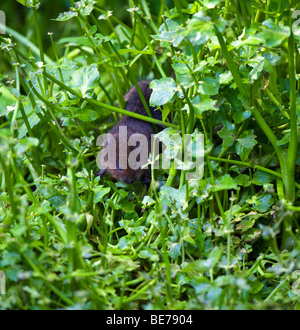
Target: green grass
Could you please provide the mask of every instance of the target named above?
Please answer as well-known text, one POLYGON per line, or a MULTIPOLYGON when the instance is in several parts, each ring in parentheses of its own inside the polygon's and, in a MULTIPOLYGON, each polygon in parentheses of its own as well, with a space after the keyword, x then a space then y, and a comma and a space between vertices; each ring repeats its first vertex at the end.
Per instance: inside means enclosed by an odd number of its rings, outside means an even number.
POLYGON ((10 1, 2 5, 9 19, 17 7, 24 15, 25 24, 8 23, 7 35, 0 36, 1 81, 0 94, 0 269, 6 275, 6 294, 0 296, 0 309, 300 309, 300 300, 297 287, 300 263, 299 220, 300 203, 298 132, 299 104, 299 33, 291 34, 295 21, 291 13, 300 8, 296 1, 221 1, 153 1, 135 0, 114 2, 115 10, 105 1, 65 2, 56 7, 38 6, 36 1, 10 1), (114 181, 111 177, 96 178, 97 137, 108 130, 124 113, 158 125, 160 121, 126 112, 124 97, 129 88, 142 79, 154 80, 153 105, 163 111, 165 130, 159 134, 164 141, 175 135, 203 133, 205 138, 205 162, 203 179, 195 181, 187 180, 185 171, 172 166, 170 170, 153 170, 150 189, 139 182, 129 185, 114 181))

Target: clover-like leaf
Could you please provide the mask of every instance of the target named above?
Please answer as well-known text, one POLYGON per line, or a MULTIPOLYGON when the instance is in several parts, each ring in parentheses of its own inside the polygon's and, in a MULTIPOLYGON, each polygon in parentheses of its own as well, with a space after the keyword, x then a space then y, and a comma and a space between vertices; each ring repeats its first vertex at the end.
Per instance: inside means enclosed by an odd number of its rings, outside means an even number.
POLYGON ((75 71, 72 76, 72 78, 70 82, 72 88, 73 88, 80 91, 83 98, 88 96, 88 91, 89 91, 97 87, 99 82, 99 78, 100 78, 98 70, 96 64, 92 64, 92 65, 85 67, 80 68, 76 70, 75 71))
POLYGON ((171 78, 163 78, 158 80, 153 80, 150 85, 150 88, 154 90, 153 91, 150 98, 150 105, 153 106, 161 106, 171 101, 177 90, 177 87, 175 81, 171 78))

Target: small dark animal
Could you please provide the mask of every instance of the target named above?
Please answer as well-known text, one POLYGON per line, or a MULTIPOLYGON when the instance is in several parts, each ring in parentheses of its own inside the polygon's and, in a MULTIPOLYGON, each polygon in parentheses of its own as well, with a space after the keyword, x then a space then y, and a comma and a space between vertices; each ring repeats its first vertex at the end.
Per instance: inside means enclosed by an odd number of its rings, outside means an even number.
MULTIPOLYGON (((104 142, 103 147, 108 149, 112 148, 116 148, 116 162, 112 163, 107 159, 105 158, 107 169, 99 171, 98 175, 103 175, 106 170, 110 173, 113 178, 125 183, 132 183, 140 179, 142 179, 144 183, 150 183, 150 169, 141 169, 142 165, 146 163, 151 149, 151 134, 155 134, 152 124, 128 116, 124 116, 108 133, 114 137, 116 143, 112 143, 108 140, 104 142), (140 155, 138 155, 136 160, 141 165, 137 168, 131 168, 128 159, 129 154, 135 149, 139 147, 139 142, 134 146, 129 146, 128 141, 132 135, 137 133, 144 135, 147 139, 146 144, 148 144, 148 150, 147 159, 140 160, 140 155), (120 133, 120 127, 127 127, 127 138, 126 134, 120 133), (123 143, 127 142, 127 148, 119 148, 120 139, 123 143), (127 164, 126 168, 121 164, 120 159, 124 159, 127 164)), ((124 98, 127 102, 125 109, 132 112, 146 116, 148 116, 145 108, 135 86, 133 86, 124 98)), ((152 91, 149 86, 151 81, 140 81, 138 84, 143 94, 148 105, 149 105, 149 101, 152 91)), ((153 118, 161 120, 162 118, 161 111, 158 110, 154 111, 154 108, 149 106, 153 118)))

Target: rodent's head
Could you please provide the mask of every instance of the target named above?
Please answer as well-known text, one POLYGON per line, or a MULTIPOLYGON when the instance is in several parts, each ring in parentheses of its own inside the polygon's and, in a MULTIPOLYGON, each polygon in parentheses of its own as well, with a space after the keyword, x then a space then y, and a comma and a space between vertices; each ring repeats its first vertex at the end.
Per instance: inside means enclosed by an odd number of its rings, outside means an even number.
MULTIPOLYGON (((145 171, 145 170, 140 167, 136 169, 131 168, 131 165, 137 165, 135 164, 131 164, 128 160, 129 155, 138 145, 136 147, 128 146, 128 142, 126 148, 120 148, 119 145, 120 138, 119 134, 113 134, 115 142, 113 141, 105 141, 103 147, 106 148, 111 153, 115 147, 115 157, 109 157, 107 154, 104 158, 106 165, 107 170, 111 176, 120 181, 125 183, 130 184, 140 179, 145 171)), ((138 157, 136 161, 139 161, 138 157)))

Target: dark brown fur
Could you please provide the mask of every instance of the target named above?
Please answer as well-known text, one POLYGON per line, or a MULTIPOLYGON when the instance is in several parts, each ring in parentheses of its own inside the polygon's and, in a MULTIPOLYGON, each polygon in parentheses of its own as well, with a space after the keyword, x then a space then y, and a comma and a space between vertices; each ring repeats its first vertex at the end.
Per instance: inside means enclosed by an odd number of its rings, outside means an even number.
MULTIPOLYGON (((111 176, 120 181, 126 183, 132 183, 142 178, 145 183, 150 182, 150 169, 143 169, 139 167, 138 169, 131 169, 127 160, 127 169, 121 169, 120 167, 119 160, 122 156, 127 158, 131 151, 138 147, 128 146, 126 155, 120 154, 124 151, 119 150, 119 143, 120 139, 124 140, 126 138, 119 135, 119 129, 122 125, 127 127, 127 146, 129 137, 136 133, 142 134, 146 136, 148 143, 148 153, 151 149, 151 134, 155 134, 152 124, 127 116, 123 116, 123 118, 108 132, 115 137, 116 143, 116 154, 117 158, 116 165, 116 169, 112 168, 108 163, 107 171, 111 174, 111 176)), ((128 93, 126 94, 124 98, 127 102, 125 109, 132 112, 146 116, 148 115, 139 96, 136 87, 132 87, 128 93)), ((140 81, 139 85, 147 103, 149 106, 149 101, 152 91, 149 87, 150 81, 140 81)), ((153 118, 161 120, 162 116, 159 110, 154 111, 154 107, 149 107, 152 114, 153 118)), ((105 146, 109 148, 108 141, 105 146)), ((104 174, 102 170, 100 174, 104 174)))

